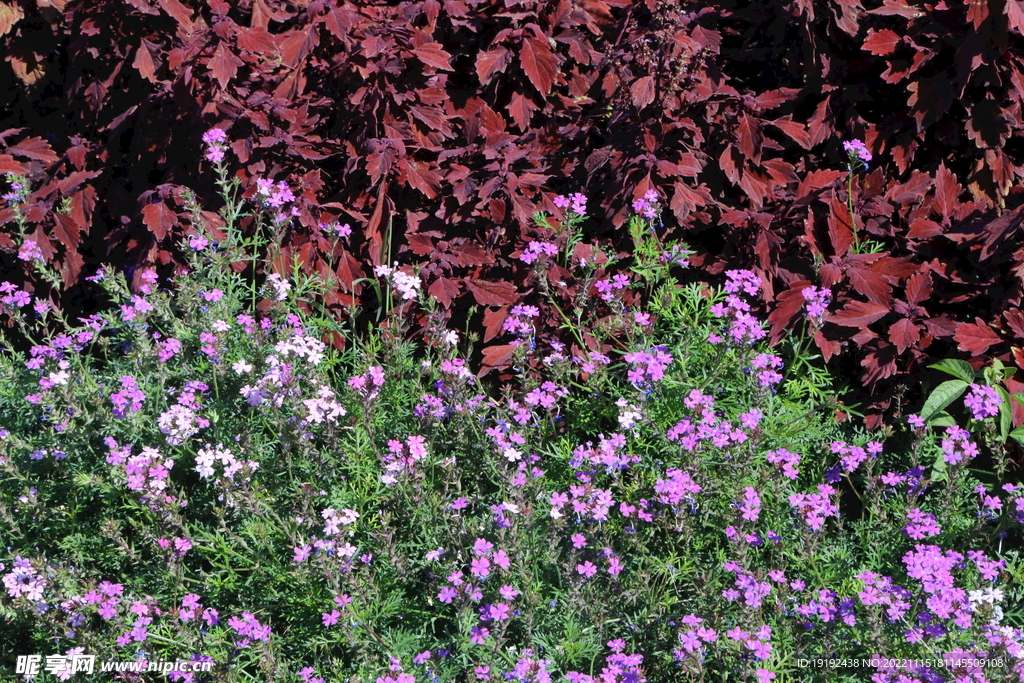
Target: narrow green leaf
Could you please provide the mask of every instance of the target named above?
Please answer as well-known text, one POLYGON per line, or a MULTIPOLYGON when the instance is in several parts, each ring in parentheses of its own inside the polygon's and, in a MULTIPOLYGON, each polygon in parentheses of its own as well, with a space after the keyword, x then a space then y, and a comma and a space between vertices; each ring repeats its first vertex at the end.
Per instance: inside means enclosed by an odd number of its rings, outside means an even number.
POLYGON ((945 359, 927 367, 943 371, 968 383, 974 382, 976 376, 974 371, 970 364, 965 361, 957 359, 945 359))
POLYGON ((1012 426, 1012 413, 1009 394, 1006 389, 1000 386, 996 386, 995 389, 1002 399, 999 410, 1000 443, 1005 443, 1012 426))
POLYGON ((927 399, 919 415, 927 422, 939 412, 943 410, 954 401, 961 396, 969 385, 967 381, 956 379, 945 382, 939 385, 931 394, 927 399))

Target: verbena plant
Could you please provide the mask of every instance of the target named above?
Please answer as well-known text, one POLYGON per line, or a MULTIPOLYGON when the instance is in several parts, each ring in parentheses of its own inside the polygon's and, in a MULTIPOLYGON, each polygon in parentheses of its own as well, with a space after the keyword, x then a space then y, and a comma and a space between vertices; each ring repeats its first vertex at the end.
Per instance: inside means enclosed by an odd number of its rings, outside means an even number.
MULTIPOLYGON (((460 334, 433 322, 417 345, 402 336, 407 315, 434 307, 411 268, 380 267, 376 273, 397 302, 380 331, 358 339, 334 320, 303 315, 298 300, 314 301, 318 283, 294 271, 245 285, 229 265, 253 258, 261 244, 241 241, 233 225, 248 210, 276 231, 287 221, 288 186, 262 182, 259 201, 244 206, 221 170, 227 242, 214 245, 194 200, 189 270, 161 289, 153 272, 138 295, 110 268, 95 275, 119 306, 76 327, 38 301, 35 321, 25 314, 34 297, 3 283, 3 308, 34 341, 32 352, 0 354, 0 517, 3 521, 0 665, 12 677, 18 655, 94 655, 101 661, 210 661, 210 672, 169 672, 173 681, 376 681, 663 682, 674 681, 1023 681, 1018 543, 1024 505, 1020 490, 970 466, 979 451, 971 434, 953 425, 933 434, 919 417, 887 443, 835 422, 817 398, 828 394, 827 374, 813 373, 814 389, 783 383, 786 366, 810 361, 781 358, 762 347, 765 333, 749 307, 761 284, 753 272, 729 271, 724 289, 676 281, 687 252, 682 244, 661 244, 654 227, 656 196, 638 201, 631 227, 636 249, 631 270, 598 279, 593 259, 579 258, 573 211, 562 244, 540 243, 527 249, 540 277, 555 258, 588 285, 561 315, 584 350, 625 337, 630 345, 599 353, 537 346, 529 303, 511 309, 502 329, 515 338, 517 364, 536 354, 548 373, 525 373, 495 397, 481 392, 460 334), (327 332, 346 336, 348 353, 336 354, 320 341, 327 332), (647 310, 624 305, 622 292, 642 288, 647 310)), ((978 388, 967 403, 980 427, 999 416, 1000 395, 978 388)), ((33 680, 88 680, 88 673, 40 671, 33 680)), ((157 680, 156 675, 121 672, 115 680, 157 680)))

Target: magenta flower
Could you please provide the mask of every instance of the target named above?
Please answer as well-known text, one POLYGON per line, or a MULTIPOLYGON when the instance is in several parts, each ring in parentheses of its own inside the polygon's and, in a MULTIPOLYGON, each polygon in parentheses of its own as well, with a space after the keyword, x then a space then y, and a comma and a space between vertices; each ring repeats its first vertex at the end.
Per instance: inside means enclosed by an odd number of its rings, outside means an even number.
POLYGON ((341 615, 339 611, 335 609, 329 613, 325 613, 322 615, 323 621, 323 625, 327 627, 331 626, 337 623, 338 619, 341 615))
POLYGON ((588 561, 577 565, 577 572, 585 577, 590 578, 594 576, 597 572, 597 568, 592 562, 588 561))
POLYGON ((490 573, 490 561, 485 557, 477 557, 472 561, 470 570, 473 575, 482 578, 486 578, 490 573))

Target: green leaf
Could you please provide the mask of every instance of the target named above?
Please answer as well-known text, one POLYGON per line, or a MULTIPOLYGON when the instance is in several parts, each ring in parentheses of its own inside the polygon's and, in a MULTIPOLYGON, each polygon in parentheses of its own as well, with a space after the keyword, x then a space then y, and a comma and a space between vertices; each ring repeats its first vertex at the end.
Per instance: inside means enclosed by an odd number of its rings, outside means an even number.
POLYGON ((947 464, 944 459, 944 453, 940 452, 937 455, 929 476, 933 482, 946 482, 948 479, 947 468, 947 464))
POLYGON ((999 418, 1000 442, 1005 443, 1012 426, 1012 413, 1009 394, 1006 389, 1000 386, 996 386, 995 389, 1002 399, 999 409, 999 418))
POLYGON ((1024 426, 1022 426, 1017 428, 1010 432, 1008 436, 1018 442, 1019 445, 1024 446, 1024 426))
POLYGON ((974 371, 970 364, 965 361, 957 359, 945 359, 927 367, 937 369, 952 375, 968 383, 972 383, 976 376, 974 371))
POLYGON ((966 381, 956 379, 947 381, 939 385, 931 394, 927 399, 921 411, 920 415, 927 423, 933 417, 961 396, 969 385, 966 381))
POLYGON ((956 422, 952 416, 946 411, 941 411, 928 421, 926 425, 936 427, 947 427, 956 426, 956 422))

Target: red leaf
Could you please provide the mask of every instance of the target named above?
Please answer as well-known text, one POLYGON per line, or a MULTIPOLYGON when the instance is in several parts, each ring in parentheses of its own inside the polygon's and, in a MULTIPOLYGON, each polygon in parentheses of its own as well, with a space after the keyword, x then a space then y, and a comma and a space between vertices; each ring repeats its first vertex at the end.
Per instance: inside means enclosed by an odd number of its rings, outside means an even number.
POLYGON ((860 268, 851 268, 846 272, 855 291, 865 296, 872 302, 885 306, 890 306, 892 299, 890 286, 881 274, 860 268))
POLYGON ((208 64, 208 68, 215 78, 220 84, 221 89, 225 89, 228 83, 237 73, 238 67, 242 66, 243 62, 239 59, 221 42, 217 47, 213 57, 208 64))
POLYGON ((236 34, 237 43, 239 48, 251 53, 272 54, 276 53, 279 49, 274 37, 266 28, 260 27, 252 28, 239 28, 236 34))
POLYGON ((907 318, 903 318, 890 326, 888 334, 890 339, 896 346, 899 353, 903 353, 907 349, 915 345, 920 340, 920 332, 917 326, 907 318))
POLYGON ((511 53, 506 49, 502 47, 484 52, 478 54, 476 62, 476 71, 482 86, 486 86, 491 80, 496 73, 504 72, 511 60, 511 53))
POLYGON ((929 272, 925 272, 916 274, 908 280, 905 290, 905 295, 908 302, 912 305, 916 306, 929 297, 932 291, 932 284, 931 277, 929 272))
POLYGON ((177 215, 168 207, 162 202, 154 204, 147 204, 143 210, 143 222, 149 228, 158 242, 164 239, 177 224, 177 215))
POLYGON ((492 281, 477 279, 465 279, 461 280, 473 294, 476 300, 480 305, 491 306, 502 306, 514 303, 518 298, 518 291, 513 283, 502 281, 492 281))
POLYGON ((459 294, 461 290, 458 281, 442 277, 440 277, 432 283, 428 289, 428 293, 439 301, 447 308, 451 303, 459 294))
POLYGON ((826 339, 820 330, 816 330, 814 337, 814 341, 819 350, 821 351, 824 362, 826 363, 834 356, 841 352, 842 346, 840 342, 826 339))
POLYGON ((78 282, 84 263, 84 259, 76 248, 69 248, 65 250, 63 262, 61 269, 62 273, 62 279, 66 288, 71 288, 78 282))
POLYGON ((843 309, 832 315, 826 316, 823 320, 845 327, 864 327, 883 317, 890 312, 890 307, 875 303, 850 300, 843 309))
POLYGON ((1006 0, 1005 11, 1010 27, 1014 28, 1019 34, 1024 35, 1024 4, 1019 0, 1006 0))
POLYGON ((653 76, 646 76, 636 80, 630 88, 633 102, 637 109, 641 110, 654 101, 655 95, 655 82, 653 76))
POLYGON ((880 56, 888 55, 895 51, 897 44, 903 39, 896 33, 888 29, 884 29, 877 31, 869 31, 867 36, 864 42, 863 49, 870 52, 875 55, 880 56))
POLYGON ((835 256, 841 258, 846 254, 854 242, 853 230, 849 213, 847 206, 834 197, 830 203, 830 211, 827 221, 829 235, 835 256))
POLYGON ((8 147, 6 151, 11 154, 25 157, 46 163, 52 163, 58 160, 58 156, 52 151, 49 144, 42 137, 31 137, 8 147))
POLYGON ((804 124, 792 120, 792 116, 788 115, 772 121, 766 121, 780 130, 792 140, 805 149, 810 149, 811 144, 809 135, 804 124))
POLYGON ((924 14, 922 11, 914 7, 909 6, 901 0, 884 0, 883 7, 865 12, 868 14, 888 16, 900 16, 907 19, 912 19, 924 14))
POLYGON ((968 5, 967 20, 973 24, 976 31, 980 29, 982 24, 989 16, 988 0, 968 0, 968 5))
POLYGON ((54 237, 65 246, 68 250, 76 250, 80 240, 80 228, 71 216, 59 214, 55 214, 56 221, 54 227, 54 237))
POLYGON ((160 7, 176 20, 182 29, 189 33, 194 27, 191 17, 191 13, 189 9, 183 5, 177 0, 157 0, 160 7))
POLYGON ((986 352, 989 347, 1003 341, 984 321, 976 317, 974 323, 958 323, 953 339, 959 343, 959 349, 972 355, 980 355, 986 352))
POLYGON ((944 162, 941 162, 936 174, 936 182, 935 199, 932 206, 942 215, 944 225, 948 224, 948 220, 955 210, 958 203, 958 197, 962 189, 952 172, 945 167, 944 162))
POLYGON ((132 66, 137 69, 142 76, 153 83, 157 82, 156 75, 156 66, 145 40, 142 40, 138 49, 134 60, 132 66))
POLYGON ((514 92, 509 107, 509 111, 517 127, 523 132, 527 132, 534 111, 538 109, 537 105, 530 99, 525 97, 518 92, 514 92))
POLYGON ((0 173, 10 173, 18 175, 22 175, 28 172, 28 168, 25 164, 15 161, 11 155, 4 154, 0 154, 0 173))
POLYGON ((933 183, 933 179, 926 173, 914 171, 910 180, 906 183, 895 186, 886 192, 885 199, 898 204, 910 203, 915 202, 926 193, 933 183))
POLYGON ((441 43, 433 42, 428 42, 412 50, 412 53, 425 64, 440 70, 453 71, 448 60, 452 56, 444 50, 441 43))
POLYGON ((832 184, 838 179, 847 175, 841 171, 824 169, 812 171, 806 174, 797 189, 797 200, 809 195, 812 191, 821 189, 827 187, 832 184))
POLYGON ((872 350, 862 359, 861 364, 866 369, 863 375, 864 381, 869 384, 873 384, 896 373, 896 349, 891 345, 885 344, 872 350))
POLYGON ((738 141, 738 147, 742 155, 752 161, 756 165, 760 165, 761 147, 763 136, 759 126, 756 121, 746 114, 742 114, 739 125, 737 129, 738 141))
POLYGON ((738 184, 739 178, 739 169, 735 157, 735 148, 731 144, 726 146, 719 160, 719 166, 729 180, 734 184, 738 184))
POLYGON ((806 302, 802 291, 813 284, 808 280, 799 280, 790 284, 790 288, 786 291, 779 294, 777 298, 777 304, 766 320, 771 325, 773 344, 781 338, 782 331, 792 328, 794 321, 803 309, 806 302))
POLYGON ((485 309, 483 316, 483 322, 485 329, 485 334, 482 342, 486 343, 503 333, 503 324, 507 316, 509 306, 504 306, 495 310, 485 309))
POLYGON ((481 369, 476 376, 479 378, 484 376, 493 370, 499 370, 508 367, 513 356, 516 346, 507 344, 505 345, 491 346, 483 349, 483 358, 481 364, 481 369))
POLYGON ((426 162, 409 161, 405 158, 400 158, 398 164, 403 179, 407 184, 423 193, 429 199, 433 199, 438 196, 440 189, 440 175, 428 168, 420 168, 421 164, 427 166, 426 162))
POLYGON ((943 234, 943 227, 939 224, 933 221, 922 218, 916 218, 911 224, 907 234, 907 239, 921 240, 930 238, 939 235, 943 234))
POLYGON ((529 80, 542 96, 547 96, 554 82, 557 71, 557 60, 547 45, 534 37, 530 36, 524 39, 520 51, 520 63, 523 70, 529 80))
POLYGON ((831 96, 827 96, 818 106, 809 123, 810 144, 812 147, 817 145, 826 139, 834 132, 834 128, 831 124, 826 122, 826 118, 831 96))
POLYGON ((1019 339, 1024 339, 1024 314, 1018 309, 1012 308, 1003 312, 1003 317, 1004 317, 1019 339))

